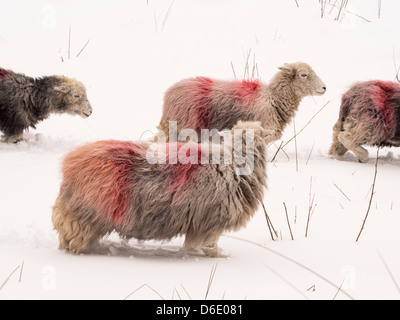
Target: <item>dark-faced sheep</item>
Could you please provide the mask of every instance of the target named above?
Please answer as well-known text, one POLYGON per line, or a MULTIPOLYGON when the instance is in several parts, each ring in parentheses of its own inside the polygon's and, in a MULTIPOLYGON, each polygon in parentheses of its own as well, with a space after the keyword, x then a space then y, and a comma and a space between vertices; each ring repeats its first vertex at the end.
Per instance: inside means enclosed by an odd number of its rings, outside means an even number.
POLYGON ((349 150, 353 151, 361 162, 366 162, 368 159, 368 151, 361 145, 382 146, 400 146, 400 84, 394 82, 380 81, 379 80, 356 83, 343 95, 340 109, 339 118, 333 129, 333 142, 328 154, 342 156, 349 150))
POLYGON ((169 121, 177 121, 178 131, 189 128, 195 130, 199 134, 201 129, 215 129, 219 130, 230 129, 240 120, 245 121, 260 121, 264 128, 275 131, 274 140, 280 139, 284 129, 294 116, 303 97, 314 95, 323 95, 326 90, 326 86, 309 65, 300 62, 289 64, 285 64, 273 78, 268 85, 264 84, 257 80, 253 81, 224 81, 201 77, 186 79, 179 82, 170 87, 165 94, 162 117, 158 128, 162 135, 169 136, 169 121))
POLYGON ((243 166, 235 161, 228 163, 222 162, 214 164, 204 160, 204 155, 217 152, 233 154, 232 148, 220 148, 222 144, 179 142, 164 143, 109 141, 102 141, 86 144, 69 153, 65 158, 63 164, 63 179, 59 195, 53 208, 52 220, 55 228, 59 232, 60 249, 68 249, 72 253, 78 253, 110 232, 115 231, 122 237, 127 239, 134 238, 141 240, 167 240, 180 235, 185 235, 184 248, 188 250, 201 248, 207 256, 217 256, 217 241, 223 231, 233 231, 243 227, 254 214, 262 198, 266 183, 267 143, 273 134, 263 129, 258 122, 238 123, 234 128, 235 135, 239 132, 241 140, 234 139, 233 149, 241 153, 246 148, 245 161, 253 159, 253 170, 244 174, 239 174, 238 168, 243 166), (186 161, 153 161, 161 154, 149 152, 151 146, 155 146, 157 150, 164 149, 167 160, 175 159, 187 156, 186 161), (247 148, 250 139, 246 134, 253 131, 252 147, 247 148))
POLYGON ((30 127, 34 128, 41 121, 47 118, 52 114, 56 114, 67 113, 73 115, 78 115, 85 118, 92 114, 92 108, 87 98, 85 86, 76 80, 61 76, 48 76, 40 78, 34 78, 26 76, 22 74, 0 68, 0 129, 4 134, 1 140, 10 143, 15 143, 23 139, 23 132, 30 127))

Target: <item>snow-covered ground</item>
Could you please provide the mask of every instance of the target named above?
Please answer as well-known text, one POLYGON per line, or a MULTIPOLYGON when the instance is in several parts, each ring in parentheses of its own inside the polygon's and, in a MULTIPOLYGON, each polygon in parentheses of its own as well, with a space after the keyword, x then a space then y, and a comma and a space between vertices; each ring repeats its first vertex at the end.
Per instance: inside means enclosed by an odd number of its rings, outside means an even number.
MULTIPOLYGON (((400 240, 400 199, 395 185, 400 177, 400 150, 393 148, 380 150, 375 190, 368 218, 359 240, 355 241, 367 211, 375 168, 376 148, 370 148, 370 163, 360 164, 351 153, 339 160, 326 155, 331 141, 332 126, 337 119, 341 95, 353 82, 372 79, 395 80, 400 61, 400 25, 398 21, 399 3, 394 0, 381 0, 380 18, 377 0, 350 0, 346 9, 335 22, 339 10, 328 3, 321 19, 321 4, 317 1, 297 1, 218 0, 66 1, 20 1, 2 0, 0 4, 0 66, 34 76, 58 74, 74 77, 85 83, 94 111, 93 116, 85 120, 68 116, 53 116, 25 134, 26 140, 16 145, 0 144, 0 299, 205 299, 255 299, 400 299, 400 262, 398 247, 400 240), (223 236, 219 243, 223 256, 216 259, 184 254, 180 249, 184 239, 179 238, 167 243, 120 241, 114 233, 90 254, 76 256, 58 250, 57 234, 52 230, 51 211, 61 182, 60 165, 63 155, 77 145, 101 139, 144 140, 152 135, 161 116, 162 97, 168 87, 182 78, 200 75, 224 79, 258 77, 267 82, 284 62, 308 62, 326 83, 328 91, 324 96, 303 99, 295 120, 286 130, 282 140, 288 141, 296 131, 300 131, 323 105, 328 104, 268 167, 269 189, 265 194, 264 204, 278 235, 272 242, 262 207, 244 230, 223 236), (285 203, 294 240, 290 235, 283 202, 285 203), (207 294, 210 275, 214 276, 207 294), (311 218, 306 225, 311 206, 311 218)), ((280 142, 268 149, 272 159, 280 142)))

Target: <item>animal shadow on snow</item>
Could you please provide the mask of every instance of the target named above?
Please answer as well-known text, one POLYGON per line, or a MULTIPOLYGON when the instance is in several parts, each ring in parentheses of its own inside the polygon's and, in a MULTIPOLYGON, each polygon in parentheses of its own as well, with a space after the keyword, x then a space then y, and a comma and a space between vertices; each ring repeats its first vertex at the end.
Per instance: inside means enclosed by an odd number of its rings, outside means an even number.
POLYGON ((59 138, 54 138, 50 136, 39 133, 34 134, 30 132, 24 132, 24 140, 17 143, 7 143, 0 140, 0 151, 13 152, 21 152, 21 151, 45 153, 60 152, 66 152, 79 145, 84 143, 83 142, 72 138, 71 139, 59 138))
MULTIPOLYGON (((396 148, 392 149, 388 147, 380 148, 379 155, 379 160, 378 160, 380 164, 388 164, 400 167, 400 148, 396 148)), ((349 162, 360 163, 360 165, 364 165, 359 160, 357 156, 350 151, 348 151, 345 155, 341 156, 334 155, 332 158, 341 161, 345 162, 349 162)), ((377 149, 373 148, 367 147, 368 153, 369 151, 369 156, 368 161, 364 164, 375 164, 376 160, 377 149)))
MULTIPOLYGON (((127 241, 113 241, 106 239, 104 239, 86 249, 82 250, 80 254, 87 255, 112 256, 132 258, 151 259, 180 259, 185 260, 187 259, 192 260, 200 258, 211 259, 204 254, 200 249, 198 250, 185 251, 180 244, 174 245, 160 242, 146 241, 143 242, 135 240, 127 241)), ((218 258, 228 258, 230 255, 225 254, 221 248, 219 248, 219 253, 218 258)))

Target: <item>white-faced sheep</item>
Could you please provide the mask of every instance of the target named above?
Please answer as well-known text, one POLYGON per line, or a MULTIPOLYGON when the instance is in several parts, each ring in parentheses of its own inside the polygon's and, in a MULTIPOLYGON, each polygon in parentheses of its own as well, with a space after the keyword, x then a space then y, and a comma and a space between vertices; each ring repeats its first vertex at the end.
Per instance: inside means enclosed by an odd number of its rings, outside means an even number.
POLYGON ((343 95, 340 109, 339 118, 333 129, 333 142, 328 154, 342 156, 349 150, 353 151, 359 159, 360 163, 368 161, 368 151, 361 145, 400 146, 400 84, 393 82, 375 80, 371 81, 356 83, 343 95))
POLYGON ((273 140, 280 139, 284 129, 294 116, 303 97, 314 95, 323 95, 326 90, 326 86, 308 64, 299 62, 284 65, 272 79, 268 85, 264 84, 257 80, 253 81, 224 81, 201 77, 186 79, 175 84, 165 92, 162 117, 158 128, 162 134, 169 136, 169 121, 177 121, 178 131, 189 128, 195 130, 199 134, 201 129, 215 129, 219 130, 230 129, 240 120, 245 121, 260 121, 264 128, 276 131, 273 140))
POLYGON ((23 139, 23 132, 30 127, 36 128, 37 123, 47 118, 53 113, 67 113, 73 115, 79 115, 84 118, 89 117, 92 113, 92 108, 87 98, 85 86, 76 80, 61 76, 48 76, 40 78, 34 78, 26 76, 22 74, 0 68, 0 129, 4 134, 2 141, 10 143, 15 143, 23 139))
POLYGON ((202 249, 206 255, 214 257, 218 255, 217 242, 222 232, 237 230, 245 225, 254 214, 262 198, 266 183, 267 144, 273 133, 262 128, 259 122, 240 122, 233 128, 234 134, 240 133, 240 139, 234 139, 234 152, 248 150, 244 160, 253 159, 253 170, 241 175, 239 169, 243 164, 235 161, 215 163, 203 160, 206 154, 218 152, 233 154, 232 148, 224 148, 225 144, 171 142, 162 144, 146 142, 100 141, 84 145, 69 153, 65 158, 63 164, 63 179, 59 195, 53 208, 52 220, 55 228, 59 232, 60 249, 68 249, 72 253, 78 253, 110 232, 115 231, 122 237, 127 239, 134 238, 141 240, 167 240, 180 235, 185 235, 184 249, 202 249), (156 146, 157 151, 164 148, 167 161, 155 161, 158 153, 149 152, 151 146, 156 146), (187 161, 168 161, 177 157, 182 159, 183 154, 187 161), (247 135, 248 131, 253 132, 253 141, 247 135), (253 145, 249 148, 245 145, 251 142, 253 145))

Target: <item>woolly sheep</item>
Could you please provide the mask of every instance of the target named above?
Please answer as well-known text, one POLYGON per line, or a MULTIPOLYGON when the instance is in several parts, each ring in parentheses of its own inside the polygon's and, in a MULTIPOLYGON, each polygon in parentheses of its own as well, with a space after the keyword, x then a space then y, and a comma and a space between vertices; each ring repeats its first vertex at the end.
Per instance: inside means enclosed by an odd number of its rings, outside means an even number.
POLYGON ((366 162, 368 159, 368 151, 362 145, 400 146, 400 84, 393 82, 374 80, 375 81, 360 82, 355 84, 343 95, 340 109, 339 118, 333 129, 333 142, 328 154, 342 156, 349 150, 353 151, 361 162, 366 162))
POLYGON ((92 113, 92 108, 87 98, 85 86, 76 80, 61 76, 48 76, 40 78, 34 78, 26 76, 22 74, 0 68, 0 129, 4 134, 1 141, 9 143, 15 143, 23 139, 23 132, 30 127, 35 128, 37 123, 47 118, 53 113, 67 113, 73 115, 79 115, 84 118, 89 117, 92 113))
POLYGON ((308 64, 299 62, 284 65, 272 79, 268 85, 264 84, 257 80, 251 81, 224 81, 201 77, 186 79, 175 84, 165 92, 162 117, 158 128, 163 136, 168 136, 169 128, 169 121, 177 121, 178 131, 188 128, 196 130, 198 134, 201 129, 231 129, 239 120, 246 121, 261 121, 262 126, 266 129, 274 130, 275 134, 272 140, 280 139, 284 129, 294 116, 303 97, 314 95, 323 95, 326 90, 326 86, 308 64))
MULTIPOLYGON (((213 257, 217 256, 217 242, 222 232, 236 230, 244 226, 254 214, 263 196, 263 191, 266 186, 266 143, 270 140, 272 133, 262 128, 259 122, 239 122, 233 129, 244 137, 234 143, 234 150, 247 150, 246 161, 254 156, 254 167, 250 173, 241 175, 236 171, 241 164, 220 162, 219 164, 196 162, 197 156, 201 153, 201 157, 224 144, 205 144, 175 142, 166 144, 143 141, 138 142, 102 141, 86 144, 69 153, 64 160, 62 169, 63 177, 59 195, 54 205, 52 219, 54 227, 59 232, 59 249, 68 249, 72 253, 78 253, 110 232, 115 231, 124 239, 135 238, 141 240, 169 240, 176 236, 185 235, 184 249, 188 250, 201 248, 206 255, 213 257), (170 151, 168 157, 190 153, 190 160, 186 163, 156 163, 147 154, 151 145, 160 150, 164 147, 170 151), (247 133, 251 129, 254 135, 253 146, 247 149, 247 133)), ((219 152, 232 154, 232 149, 220 147, 219 152)))

